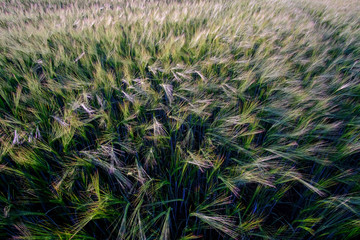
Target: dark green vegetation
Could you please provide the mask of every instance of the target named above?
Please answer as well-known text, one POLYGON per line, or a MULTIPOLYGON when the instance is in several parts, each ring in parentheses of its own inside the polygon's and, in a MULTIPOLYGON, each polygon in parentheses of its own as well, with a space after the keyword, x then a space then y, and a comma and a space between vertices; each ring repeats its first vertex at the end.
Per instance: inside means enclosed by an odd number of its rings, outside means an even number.
POLYGON ((2 0, 0 7, 0 239, 183 239, 353 239, 360 236, 360 164, 360 12, 357 0, 309 1, 271 0, 213 1, 128 1, 2 0))

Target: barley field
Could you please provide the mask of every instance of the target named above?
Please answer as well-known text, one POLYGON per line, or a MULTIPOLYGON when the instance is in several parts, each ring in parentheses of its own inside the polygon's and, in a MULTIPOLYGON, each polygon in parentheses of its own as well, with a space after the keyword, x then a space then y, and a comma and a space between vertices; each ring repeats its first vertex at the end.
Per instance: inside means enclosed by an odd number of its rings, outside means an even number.
POLYGON ((360 0, 140 0, 0 0, 0 239, 106 239, 133 240, 158 239, 162 240, 219 239, 360 239, 360 0))

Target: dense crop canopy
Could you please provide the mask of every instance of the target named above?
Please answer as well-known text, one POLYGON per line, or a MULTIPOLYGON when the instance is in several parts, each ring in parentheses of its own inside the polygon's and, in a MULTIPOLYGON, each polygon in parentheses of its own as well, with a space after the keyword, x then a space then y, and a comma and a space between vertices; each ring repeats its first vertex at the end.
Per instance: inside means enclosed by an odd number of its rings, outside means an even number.
POLYGON ((0 239, 31 239, 330 239, 353 239, 360 236, 360 26, 360 5, 358 0, 240 0, 228 1, 104 0, 76 1, 54 0, 3 0, 0 4, 0 239))

